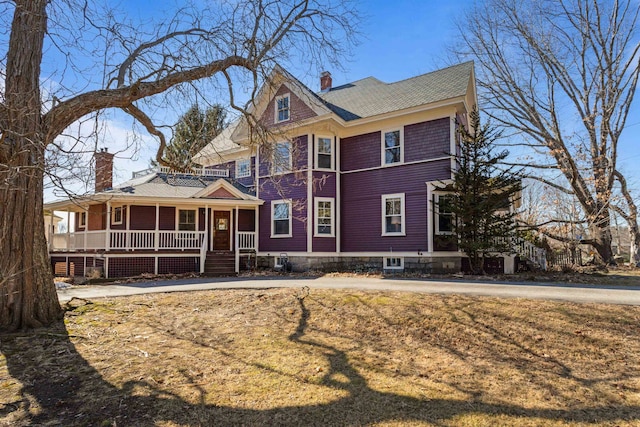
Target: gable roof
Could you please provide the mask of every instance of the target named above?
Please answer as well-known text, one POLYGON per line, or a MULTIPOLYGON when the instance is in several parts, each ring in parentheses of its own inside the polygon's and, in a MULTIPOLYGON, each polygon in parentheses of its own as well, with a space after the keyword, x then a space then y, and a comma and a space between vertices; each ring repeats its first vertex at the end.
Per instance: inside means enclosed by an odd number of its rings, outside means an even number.
POLYGON ((318 95, 332 111, 346 121, 350 121, 418 106, 454 98, 465 96, 469 87, 473 71, 473 62, 463 63, 393 83, 385 83, 373 77, 369 77, 347 84, 333 88, 327 92, 318 95))

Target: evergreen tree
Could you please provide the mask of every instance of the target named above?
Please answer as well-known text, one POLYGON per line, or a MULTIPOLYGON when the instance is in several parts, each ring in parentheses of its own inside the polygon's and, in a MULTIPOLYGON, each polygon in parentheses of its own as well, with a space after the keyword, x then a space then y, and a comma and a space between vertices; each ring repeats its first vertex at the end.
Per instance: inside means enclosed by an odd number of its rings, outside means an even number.
POLYGON ((521 185, 516 173, 512 168, 503 169, 498 166, 510 153, 506 150, 494 154, 494 142, 500 137, 500 133, 487 124, 481 125, 479 112, 475 108, 470 113, 468 126, 458 123, 457 132, 459 143, 459 150, 456 154, 456 167, 453 171, 453 183, 442 189, 451 192, 449 197, 441 198, 439 210, 451 212, 453 217, 452 229, 458 240, 458 249, 467 255, 472 274, 484 273, 484 260, 488 255, 498 253, 511 253, 516 230, 515 213, 510 208, 520 191, 521 185))
POLYGON ((216 137, 227 126, 226 117, 226 111, 222 106, 217 104, 210 107, 203 111, 197 104, 193 104, 185 114, 181 116, 175 126, 173 136, 167 145, 163 155, 163 161, 174 170, 181 172, 188 172, 199 166, 192 161, 193 156, 196 154, 216 137))

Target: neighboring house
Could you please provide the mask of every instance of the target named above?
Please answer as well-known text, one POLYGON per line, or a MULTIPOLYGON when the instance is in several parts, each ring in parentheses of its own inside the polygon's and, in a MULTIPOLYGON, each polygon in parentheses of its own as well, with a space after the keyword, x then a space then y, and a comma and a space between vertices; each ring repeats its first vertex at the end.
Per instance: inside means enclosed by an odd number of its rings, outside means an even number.
MULTIPOLYGON (((371 77, 333 88, 330 73, 322 73, 320 92, 315 93, 280 67, 273 71, 269 83, 263 87, 251 111, 269 131, 259 140, 243 121, 233 125, 218 136, 193 159, 205 167, 197 174, 172 174, 168 171, 148 171, 111 190, 111 154, 104 152, 96 153, 96 195, 72 203, 68 201, 47 204, 47 209, 75 212, 75 230, 53 236, 51 250, 52 263, 60 269, 70 264, 104 268, 104 274, 112 277, 158 272, 213 271, 215 265, 234 260, 233 272, 257 260, 258 266, 275 267, 288 260, 295 270, 321 269, 330 270, 460 271, 462 258, 451 235, 452 213, 437 208, 439 199, 447 195, 436 189, 451 179, 456 147, 455 123, 466 123, 467 114, 477 102, 473 64, 468 62, 390 84, 371 77)), ((514 256, 506 256, 500 265, 507 271, 513 271, 514 256)))
POLYGON ((51 211, 45 209, 43 213, 44 213, 44 217, 45 235, 48 243, 49 237, 54 234, 58 231, 58 225, 63 219, 63 218, 55 214, 51 211))

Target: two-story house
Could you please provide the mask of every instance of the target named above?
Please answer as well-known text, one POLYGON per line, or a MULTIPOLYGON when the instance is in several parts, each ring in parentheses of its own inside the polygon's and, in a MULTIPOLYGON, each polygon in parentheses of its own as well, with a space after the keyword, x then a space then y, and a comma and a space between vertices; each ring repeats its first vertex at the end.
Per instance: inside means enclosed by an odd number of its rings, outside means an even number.
MULTIPOLYGON (((282 68, 275 69, 250 110, 263 126, 259 132, 241 120, 228 128, 198 154, 194 160, 205 167, 196 174, 174 174, 165 170, 149 170, 112 190, 110 178, 102 183, 101 173, 112 166, 100 160, 110 153, 97 153, 97 194, 74 204, 65 201, 48 204, 46 209, 67 210, 75 215, 75 231, 51 236, 52 263, 60 270, 78 265, 102 267, 106 276, 172 272, 236 272, 248 265, 271 267, 282 265, 285 257, 295 270, 383 270, 433 272, 460 271, 462 254, 458 252, 451 228, 452 216, 438 200, 447 196, 436 191, 451 177, 456 149, 456 123, 465 123, 467 114, 477 102, 473 63, 467 62, 394 83, 385 83, 370 77, 333 88, 330 73, 321 74, 319 92, 314 92, 282 68)), ((504 256, 499 267, 512 272, 513 256, 504 256)))

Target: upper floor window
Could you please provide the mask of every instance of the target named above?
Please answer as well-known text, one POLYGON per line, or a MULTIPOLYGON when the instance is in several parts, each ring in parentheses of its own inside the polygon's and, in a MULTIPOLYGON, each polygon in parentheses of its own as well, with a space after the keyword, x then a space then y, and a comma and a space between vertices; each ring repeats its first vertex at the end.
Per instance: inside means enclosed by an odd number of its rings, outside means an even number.
POLYGON ((271 212, 272 216, 272 224, 271 237, 292 237, 291 226, 291 202, 287 201, 272 201, 272 208, 271 212))
POLYGON ((178 230, 185 231, 196 231, 196 210, 186 210, 180 209, 179 212, 178 230))
POLYGON ((436 230, 436 234, 453 234, 453 226, 454 216, 452 210, 452 195, 435 195, 435 202, 436 205, 434 210, 436 215, 435 222, 436 230))
POLYGON ((249 177, 251 176, 251 164, 250 159, 241 159, 236 161, 236 178, 240 178, 249 177))
POLYGON ((403 139, 401 129, 389 131, 383 132, 382 131, 383 165, 387 165, 399 163, 403 162, 403 139))
POLYGON ((334 237, 334 198, 315 198, 315 237, 334 237))
POLYGON ((112 210, 112 224, 114 225, 118 225, 123 223, 123 207, 119 206, 121 207, 114 207, 112 210))
POLYGON ((291 142, 286 141, 284 142, 275 143, 274 150, 272 161, 272 174, 280 174, 290 172, 292 169, 292 161, 291 142))
POLYGON ((279 96, 275 98, 275 122, 277 123, 287 121, 290 119, 290 98, 289 94, 279 96))
POLYGON ((316 143, 316 160, 316 167, 319 169, 333 169, 333 139, 325 137, 318 137, 316 143))
POLYGON ((382 236, 405 236, 405 196, 403 192, 399 194, 382 195, 382 236))

